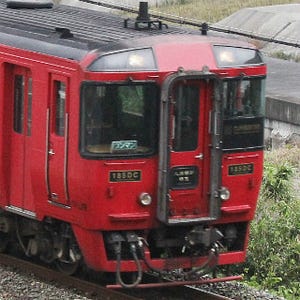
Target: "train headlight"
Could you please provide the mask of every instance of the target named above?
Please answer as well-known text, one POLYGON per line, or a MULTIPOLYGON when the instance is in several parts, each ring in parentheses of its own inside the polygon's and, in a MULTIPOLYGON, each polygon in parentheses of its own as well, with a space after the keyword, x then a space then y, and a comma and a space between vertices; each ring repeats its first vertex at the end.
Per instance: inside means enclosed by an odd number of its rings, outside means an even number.
POLYGON ((219 193, 220 198, 224 201, 229 199, 230 197, 230 193, 229 189, 225 187, 221 187, 219 193))
POLYGON ((144 206, 149 206, 152 202, 152 197, 150 196, 151 195, 145 192, 144 192, 140 194, 139 199, 139 203, 144 206))
POLYGON ((124 71, 150 71, 157 70, 156 61, 153 52, 152 48, 144 48, 140 49, 135 49, 105 54, 96 59, 88 68, 88 70, 93 72, 108 71, 119 71, 117 72, 124 71))

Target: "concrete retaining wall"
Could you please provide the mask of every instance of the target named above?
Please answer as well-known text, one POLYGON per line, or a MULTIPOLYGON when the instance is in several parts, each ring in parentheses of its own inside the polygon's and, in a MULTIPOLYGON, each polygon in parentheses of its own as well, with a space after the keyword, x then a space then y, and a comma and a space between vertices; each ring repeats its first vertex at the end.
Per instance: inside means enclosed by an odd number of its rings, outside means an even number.
POLYGON ((266 144, 273 148, 277 148, 284 144, 289 143, 296 144, 300 146, 300 103, 289 101, 282 99, 278 99, 270 97, 267 97, 266 102, 266 113, 265 134, 265 138, 266 144))
POLYGON ((293 102, 289 101, 285 101, 284 99, 276 99, 271 97, 267 97, 266 102, 266 116, 270 119, 283 122, 290 123, 290 124, 300 126, 300 103, 293 102))
MULTIPOLYGON (((245 8, 240 10, 215 24, 216 27, 226 28, 264 37, 276 39, 282 41, 287 41, 293 43, 298 43, 300 34, 300 4, 290 4, 286 5, 277 5, 261 7, 245 8)), ((259 41, 256 43, 267 53, 275 54, 282 53, 296 57, 300 56, 300 50, 298 47, 294 47, 259 41)))

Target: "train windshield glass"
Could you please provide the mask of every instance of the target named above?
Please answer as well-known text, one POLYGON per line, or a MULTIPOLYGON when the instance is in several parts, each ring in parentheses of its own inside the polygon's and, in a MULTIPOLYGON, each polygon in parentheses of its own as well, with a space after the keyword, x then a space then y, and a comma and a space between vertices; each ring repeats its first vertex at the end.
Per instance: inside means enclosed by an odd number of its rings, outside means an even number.
POLYGON ((224 81, 224 92, 223 96, 224 104, 224 115, 223 138, 223 143, 224 149, 254 148, 263 146, 263 137, 264 125, 263 125, 265 110, 265 79, 261 78, 241 79, 224 81))
POLYGON ((231 118, 243 116, 252 117, 260 116, 264 115, 265 104, 264 99, 264 80, 255 78, 257 79, 236 80, 232 80, 224 82, 224 118, 231 118))
POLYGON ((113 84, 101 85, 93 83, 87 83, 82 87, 81 116, 81 153, 85 156, 95 157, 102 156, 131 156, 148 155, 154 153, 157 147, 157 125, 158 112, 157 114, 158 89, 156 85, 151 83, 126 84, 113 84))

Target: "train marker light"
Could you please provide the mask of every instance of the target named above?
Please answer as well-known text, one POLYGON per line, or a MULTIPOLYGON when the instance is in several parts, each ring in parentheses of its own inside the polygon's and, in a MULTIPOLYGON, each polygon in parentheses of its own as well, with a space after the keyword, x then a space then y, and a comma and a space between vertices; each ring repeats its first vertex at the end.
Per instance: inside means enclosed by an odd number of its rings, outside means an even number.
POLYGON ((150 196, 151 195, 145 192, 144 192, 140 194, 139 199, 140 204, 144 206, 149 206, 152 202, 152 197, 150 196))
POLYGON ((220 198, 224 201, 229 199, 230 197, 230 191, 225 187, 221 187, 219 191, 219 194, 220 198))

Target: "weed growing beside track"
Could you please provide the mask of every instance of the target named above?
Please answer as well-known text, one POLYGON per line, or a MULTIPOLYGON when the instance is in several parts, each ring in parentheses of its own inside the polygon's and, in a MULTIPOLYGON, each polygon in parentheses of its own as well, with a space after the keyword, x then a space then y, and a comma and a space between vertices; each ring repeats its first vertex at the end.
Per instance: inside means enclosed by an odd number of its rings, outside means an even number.
POLYGON ((300 186, 300 148, 296 147, 288 147, 266 153, 265 164, 264 179, 255 219, 251 225, 250 240, 247 260, 243 267, 246 281, 257 287, 272 290, 290 300, 299 299, 300 295, 300 284, 299 280, 300 268, 300 198, 299 194, 300 186))

